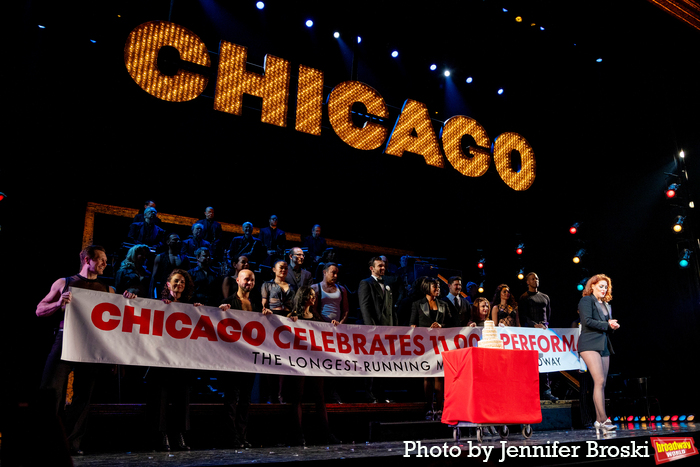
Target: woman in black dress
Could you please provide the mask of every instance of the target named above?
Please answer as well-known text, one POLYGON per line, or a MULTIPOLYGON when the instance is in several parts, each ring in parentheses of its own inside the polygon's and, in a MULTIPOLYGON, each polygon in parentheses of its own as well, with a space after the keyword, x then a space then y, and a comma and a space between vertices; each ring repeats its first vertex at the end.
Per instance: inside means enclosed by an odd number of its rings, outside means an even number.
POLYGON ((497 288, 491 303, 492 309, 492 320, 494 321, 494 325, 498 326, 501 325, 511 327, 520 327, 517 302, 511 293, 507 284, 500 284, 497 288))
POLYGON ((581 332, 578 343, 578 349, 580 356, 586 364, 594 383, 593 399, 596 412, 596 420, 594 424, 596 432, 601 431, 606 432, 613 431, 617 428, 606 415, 604 390, 609 367, 609 358, 613 351, 610 341, 609 334, 620 327, 616 319, 612 319, 609 302, 612 298, 612 288, 611 279, 602 273, 591 277, 587 283, 578 306, 581 322, 581 332))
MULTIPOLYGON (((449 305, 444 301, 439 298, 440 294, 440 286, 438 280, 434 278, 426 277, 421 284, 421 290, 423 294, 423 298, 413 303, 410 324, 413 328, 417 326, 421 327, 436 328, 449 327, 452 322, 449 305)), ((444 378, 440 377, 426 377, 424 380, 424 392, 426 400, 426 420, 440 420, 442 415, 442 411, 444 400, 444 378), (432 404, 435 397, 435 405, 432 404)))

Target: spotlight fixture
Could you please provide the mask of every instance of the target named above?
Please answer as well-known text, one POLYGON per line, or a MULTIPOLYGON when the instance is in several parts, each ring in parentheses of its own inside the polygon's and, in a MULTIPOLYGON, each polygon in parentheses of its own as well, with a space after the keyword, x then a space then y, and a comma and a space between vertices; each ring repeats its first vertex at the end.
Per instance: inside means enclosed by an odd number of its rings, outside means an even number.
POLYGON ((596 58, 596 62, 600 63, 604 60, 602 58, 598 58, 597 60, 596 58))
POLYGON ((473 82, 473 78, 471 77, 469 77, 466 79, 466 83, 471 83, 473 82))
POLYGON ((361 36, 357 36, 357 42, 359 45, 362 41, 362 40, 361 36))
POLYGON ((500 96, 501 95, 504 93, 504 89, 503 88, 499 88, 497 92, 500 96))
POLYGON ((259 0, 256 4, 256 8, 260 10, 264 9, 265 5, 264 2, 260 1, 259 0))
POLYGON ((678 215, 674 221, 673 230, 675 233, 679 233, 683 231, 684 227, 683 226, 685 220, 684 216, 678 215))
POLYGON ((478 290, 477 288, 478 292, 479 293, 484 293, 484 282, 481 282, 479 285, 478 290))
POLYGON ((525 246, 524 243, 519 243, 515 251, 517 255, 521 255, 523 254, 524 246, 525 246))
POLYGON ((679 268, 684 269, 688 268, 690 264, 690 259, 692 252, 692 250, 687 249, 683 249, 680 254, 679 257, 678 264, 679 268))
POLYGON ((570 227, 569 231, 572 235, 577 233, 580 226, 581 225, 577 222, 570 227))
POLYGON ((431 64, 430 66, 430 70, 433 71, 435 71, 437 68, 436 64, 431 64))
POLYGON ((581 292, 585 289, 585 286, 589 279, 590 278, 583 278, 577 285, 577 290, 581 292))
POLYGON ((684 152, 682 149, 679 154, 679 157, 683 159, 685 156, 684 152))
POLYGON ((523 280, 524 278, 524 269, 522 268, 521 267, 518 273, 517 277, 519 280, 523 280))
POLYGON ((333 37, 334 35, 334 38, 338 39, 340 37, 340 33, 338 32, 334 32, 333 37))
POLYGON ((314 24, 312 20, 310 19, 308 19, 305 24, 307 27, 311 28, 314 24))
POLYGON ((586 251, 583 249, 579 249, 581 250, 578 250, 573 259, 573 262, 577 264, 580 263, 581 259, 582 256, 585 255, 586 251))
POLYGON ((0 192, 0 201, 4 200, 7 196, 4 193, 0 192))
POLYGON ((398 57, 399 54, 398 51, 394 50, 393 52, 392 50, 391 56, 394 58, 398 57))
POLYGON ((477 268, 482 269, 484 268, 485 264, 485 258, 481 258, 477 264, 477 268))
POLYGON ((451 73, 450 72, 449 70, 445 70, 443 74, 444 74, 445 77, 449 77, 451 73))
POLYGON ((666 197, 670 199, 675 197, 680 187, 680 183, 671 183, 673 184, 669 185, 666 191, 666 197))

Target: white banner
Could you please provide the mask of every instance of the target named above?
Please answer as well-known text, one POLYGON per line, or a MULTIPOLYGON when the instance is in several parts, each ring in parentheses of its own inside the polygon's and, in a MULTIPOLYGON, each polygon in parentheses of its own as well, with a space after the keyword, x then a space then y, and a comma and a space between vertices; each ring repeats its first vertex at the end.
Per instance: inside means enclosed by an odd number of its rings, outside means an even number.
MULTIPOLYGON (((71 288, 73 298, 66 309, 62 359, 72 361, 130 365, 281 374, 298 374, 319 376, 410 377, 443 376, 441 352, 478 345, 482 328, 448 328, 440 329, 352 325, 337 325, 321 322, 293 321, 289 318, 237 310, 223 311, 217 308, 176 303, 166 304, 159 300, 147 299, 126 299, 121 295, 71 288)), ((540 354, 540 372, 579 369, 577 350, 578 328, 546 329, 516 328, 498 328, 506 349, 537 350, 540 354)))

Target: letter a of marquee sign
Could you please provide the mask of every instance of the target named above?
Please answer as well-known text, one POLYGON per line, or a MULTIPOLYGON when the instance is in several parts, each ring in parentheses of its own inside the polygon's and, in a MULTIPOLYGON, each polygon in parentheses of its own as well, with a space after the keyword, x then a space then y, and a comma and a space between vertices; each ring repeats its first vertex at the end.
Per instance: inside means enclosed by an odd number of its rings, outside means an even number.
MULTIPOLYGON (((517 133, 507 132, 496 137, 492 143, 485 130, 475 119, 460 115, 449 118, 437 136, 425 104, 407 98, 391 133, 385 126, 370 120, 360 127, 352 121, 352 106, 357 102, 365 106, 368 115, 385 119, 390 117, 385 101, 375 89, 359 81, 345 81, 335 86, 327 98, 326 109, 331 127, 343 142, 358 150, 374 150, 384 146, 384 153, 399 157, 406 151, 423 156, 428 165, 443 168, 443 153, 452 166, 464 176, 477 177, 484 175, 489 168, 492 156, 499 175, 510 188, 517 191, 527 190, 535 180, 536 164, 533 149, 526 139, 517 133), (464 135, 473 138, 477 145, 463 150, 461 142, 464 135), (520 156, 520 170, 514 170, 512 161, 516 151, 520 156)), ((195 33, 179 25, 163 21, 151 21, 139 25, 128 36, 125 47, 124 58, 127 70, 138 86, 156 98, 171 102, 185 102, 199 97, 208 84, 209 76, 187 69, 178 68, 176 73, 164 74, 158 65, 158 57, 164 47, 174 48, 178 53, 181 61, 211 69, 211 61, 206 45, 195 33)), ((241 116, 243 94, 253 95, 262 99, 261 122, 282 127, 287 127, 292 69, 290 61, 266 54, 263 74, 246 71, 247 48, 221 40, 214 103, 214 110, 241 116)), ((296 102, 295 131, 321 136, 324 72, 299 64, 296 102)))

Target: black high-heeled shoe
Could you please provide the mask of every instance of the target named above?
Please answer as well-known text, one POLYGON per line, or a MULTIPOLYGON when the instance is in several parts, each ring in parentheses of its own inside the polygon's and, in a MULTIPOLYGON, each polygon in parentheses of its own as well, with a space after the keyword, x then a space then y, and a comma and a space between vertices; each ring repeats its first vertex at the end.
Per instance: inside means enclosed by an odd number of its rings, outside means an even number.
POLYGON ((191 449, 185 442, 184 437, 182 432, 179 432, 177 436, 177 440, 178 448, 181 450, 189 451, 191 449))

